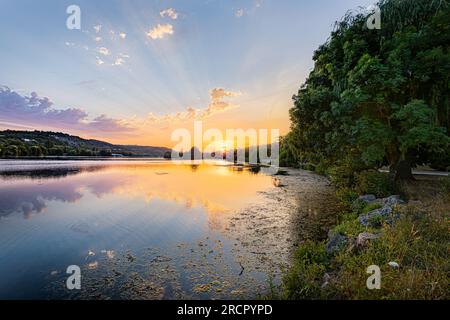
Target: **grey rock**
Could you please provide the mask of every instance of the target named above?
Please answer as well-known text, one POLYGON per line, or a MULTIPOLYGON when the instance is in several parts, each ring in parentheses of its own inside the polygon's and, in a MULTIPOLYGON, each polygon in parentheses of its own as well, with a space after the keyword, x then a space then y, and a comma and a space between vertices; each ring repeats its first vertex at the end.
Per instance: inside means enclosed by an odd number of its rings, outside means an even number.
POLYGON ((385 206, 389 206, 391 207, 396 205, 403 204, 406 202, 402 200, 399 195, 393 195, 383 199, 383 205, 385 206))
POLYGON ((327 243, 325 247, 326 252, 330 254, 338 252, 343 249, 347 245, 348 241, 347 237, 339 233, 329 233, 329 238, 327 243))
POLYGON ((365 232, 358 234, 356 242, 359 247, 365 247, 370 240, 374 240, 380 238, 381 236, 381 234, 376 234, 365 232))
POLYGON ((359 201, 363 201, 367 203, 369 203, 376 200, 376 196, 372 194, 367 194, 369 195, 363 195, 359 196, 357 200, 359 201))
POLYGON ((393 222, 394 218, 392 215, 392 208, 389 206, 385 206, 382 208, 376 209, 365 214, 359 216, 359 220, 360 224, 367 227, 368 226, 376 227, 380 226, 381 222, 385 221, 390 224, 393 222))
POLYGON ((395 269, 398 269, 400 267, 398 263, 393 261, 392 261, 388 263, 389 266, 395 269))

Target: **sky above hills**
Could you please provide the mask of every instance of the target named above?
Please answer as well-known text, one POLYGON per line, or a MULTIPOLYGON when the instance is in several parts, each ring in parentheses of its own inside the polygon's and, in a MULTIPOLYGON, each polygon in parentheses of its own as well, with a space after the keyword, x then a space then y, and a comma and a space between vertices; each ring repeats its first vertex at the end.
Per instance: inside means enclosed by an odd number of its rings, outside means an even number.
POLYGON ((172 1, 158 0, 103 1, 99 0, 58 1, 0 0, 0 128, 57 130, 90 138, 102 139, 115 143, 172 146, 171 133, 176 128, 192 128, 193 119, 201 119, 205 128, 280 129, 282 134, 289 130, 289 109, 292 105, 291 99, 307 76, 313 65, 312 56, 315 49, 327 39, 335 21, 341 18, 348 10, 367 6, 374 2, 366 0, 187 0, 172 1), (67 6, 77 4, 81 10, 81 30, 69 30, 66 26, 67 6))

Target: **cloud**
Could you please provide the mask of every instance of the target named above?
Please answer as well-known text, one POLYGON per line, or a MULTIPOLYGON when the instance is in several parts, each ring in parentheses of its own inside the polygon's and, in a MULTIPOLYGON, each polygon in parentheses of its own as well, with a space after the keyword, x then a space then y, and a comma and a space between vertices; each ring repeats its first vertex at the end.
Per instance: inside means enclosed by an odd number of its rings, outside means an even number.
POLYGON ((241 96, 241 92, 228 91, 223 88, 213 88, 209 93, 210 101, 205 108, 195 108, 191 106, 182 111, 163 115, 157 115, 150 113, 144 117, 135 116, 127 119, 114 119, 105 114, 93 116, 79 108, 54 108, 52 103, 47 97, 40 97, 34 92, 28 96, 20 94, 4 86, 0 86, 0 126, 11 128, 20 126, 29 129, 52 130, 63 131, 69 133, 108 138, 118 137, 122 139, 126 137, 136 137, 155 125, 168 125, 179 122, 205 119, 214 115, 239 107, 239 105, 234 104, 229 100, 241 96))
POLYGON ((218 113, 224 112, 231 109, 239 107, 239 106, 223 100, 225 98, 229 98, 238 97, 242 95, 240 92, 236 92, 228 91, 222 88, 215 88, 209 91, 210 97, 210 103, 207 108, 201 109, 196 109, 192 107, 187 107, 185 111, 170 114, 161 116, 157 116, 152 113, 148 114, 147 121, 154 123, 168 122, 181 121, 185 121, 195 119, 204 119, 212 116, 218 113))
POLYGON ((228 103, 230 102, 223 101, 224 98, 237 97, 241 96, 241 93, 239 92, 226 91, 225 89, 221 88, 215 88, 210 91, 211 102, 208 107, 204 112, 203 118, 221 112, 223 112, 229 109, 237 107, 238 106, 228 103))
POLYGON ((43 212, 47 207, 47 202, 56 200, 71 203, 75 202, 81 199, 82 195, 79 191, 79 183, 73 183, 71 182, 54 180, 54 181, 44 186, 39 184, 24 186, 26 185, 14 185, 1 187, 0 192, 0 216, 7 216, 14 213, 21 212, 25 218, 30 218, 32 214, 37 214, 43 212))
POLYGON ((176 20, 178 18, 178 14, 173 8, 170 8, 160 11, 160 16, 162 17, 166 17, 166 16, 172 19, 172 20, 176 20))
POLYGON ((94 131, 111 132, 129 131, 132 128, 127 125, 127 121, 110 118, 104 114, 101 115, 95 118, 90 122, 86 123, 87 127, 94 131))
POLYGON ((123 65, 124 61, 124 59, 120 57, 119 57, 117 58, 116 58, 113 64, 115 66, 119 66, 123 65))
POLYGON ((126 133, 134 130, 126 121, 110 118, 105 115, 101 115, 90 120, 88 113, 81 109, 77 108, 56 109, 52 107, 53 103, 47 97, 39 97, 34 91, 28 96, 22 95, 5 86, 0 86, 0 122, 5 122, 29 126, 36 128, 55 128, 59 130, 75 130, 83 132, 96 133, 126 133))
POLYGON ((120 52, 118 56, 112 64, 114 66, 120 66, 124 64, 125 63, 125 59, 131 58, 130 57, 130 56, 126 54, 121 53, 120 52))
POLYGON ((149 31, 147 32, 147 36, 155 40, 164 38, 165 35, 171 35, 174 33, 173 28, 174 27, 170 24, 163 24, 165 25, 158 24, 158 25, 149 31))
POLYGON ((238 18, 242 17, 244 14, 244 9, 240 8, 242 9, 238 9, 235 13, 235 16, 238 18))
POLYGON ((96 64, 99 65, 103 65, 105 63, 101 58, 97 57, 96 58, 96 64))
POLYGON ((210 95, 211 99, 213 102, 217 102, 224 98, 225 97, 237 97, 243 95, 239 92, 226 91, 225 89, 221 88, 215 88, 211 90, 210 91, 210 95))
POLYGON ((106 56, 110 55, 110 51, 107 48, 103 47, 99 47, 98 49, 97 47, 97 52, 105 56, 106 56))

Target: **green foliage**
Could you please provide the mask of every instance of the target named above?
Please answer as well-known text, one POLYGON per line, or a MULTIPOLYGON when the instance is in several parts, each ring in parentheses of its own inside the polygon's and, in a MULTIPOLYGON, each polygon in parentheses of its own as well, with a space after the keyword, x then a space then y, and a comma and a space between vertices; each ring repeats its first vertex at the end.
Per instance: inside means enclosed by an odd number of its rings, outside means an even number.
POLYGON ((365 232, 376 233, 380 231, 379 229, 371 227, 366 227, 360 224, 358 218, 359 214, 368 212, 381 206, 377 205, 366 205, 363 209, 359 211, 355 211, 341 215, 339 219, 339 223, 333 228, 333 232, 341 234, 354 239, 358 236, 359 233, 365 232))
MULTIPOLYGON (((366 170, 357 169, 352 165, 342 165, 340 166, 335 166, 328 170, 329 175, 333 184, 337 190, 336 194, 343 204, 349 208, 352 208, 359 203, 355 202, 355 201, 359 194, 373 194, 379 198, 390 195, 394 190, 394 186, 388 175, 372 169, 366 170)), ((361 202, 360 206, 364 208, 365 202, 361 202)))
POLYGON ((6 130, 0 132, 0 158, 8 158, 29 157, 36 158, 47 156, 94 156, 109 157, 114 153, 118 153, 127 156, 145 156, 162 157, 166 151, 171 152, 165 148, 161 148, 138 146, 119 146, 96 140, 87 140, 79 137, 57 132, 31 131, 24 131, 6 130))
POLYGON ((374 194, 377 198, 385 197, 389 195, 393 192, 393 186, 387 174, 380 172, 376 170, 367 170, 355 174, 356 178, 356 182, 355 187, 356 191, 360 194, 374 194))
POLYGON ((307 241, 299 247, 295 255, 294 264, 284 278, 283 285, 283 298, 290 299, 311 299, 321 297, 321 286, 328 262, 328 258, 325 249, 324 243, 316 243, 309 241, 307 241))
POLYGON ((448 230, 448 219, 441 217, 437 219, 422 214, 420 215, 406 215, 392 227, 385 226, 383 235, 380 239, 370 242, 365 250, 350 252, 341 252, 334 262, 340 267, 335 281, 331 283, 329 290, 342 298, 361 299, 449 299, 448 288, 450 284, 448 274, 450 267, 448 259, 448 244, 450 240, 448 230), (381 290, 368 290, 365 285, 367 275, 364 269, 373 264, 380 266, 382 274, 381 290), (394 269, 387 265, 391 260, 399 263, 401 269, 394 269))
POLYGON ((280 166, 289 166, 296 167, 300 164, 300 160, 299 158, 297 149, 295 147, 295 141, 293 140, 293 136, 290 132, 287 136, 283 137, 280 138, 280 166))
POLYGON ((359 223, 357 219, 352 219, 354 220, 345 221, 338 225, 332 231, 337 232, 343 235, 351 236, 352 237, 356 237, 359 233, 368 231, 367 230, 367 228, 363 226, 359 223))
POLYGON ((387 165, 393 167, 403 161, 411 165, 434 164, 442 168, 450 167, 450 98, 448 94, 450 86, 450 8, 448 0, 381 0, 379 5, 383 19, 381 30, 368 30, 365 26, 369 14, 363 12, 346 15, 342 21, 337 24, 328 41, 314 53, 315 66, 305 83, 293 98, 294 106, 290 111, 292 129, 281 148, 284 163, 320 163, 331 169, 336 181, 346 187, 356 184, 351 173, 387 165), (353 161, 358 166, 349 166, 353 161))
POLYGON ((15 145, 6 145, 4 148, 4 155, 7 156, 14 157, 18 157, 19 155, 19 150, 17 146, 15 145))
POLYGON ((358 218, 358 214, 354 212, 353 213, 349 213, 345 214, 340 218, 340 223, 332 230, 335 232, 344 235, 352 237, 356 237, 359 233, 367 231, 366 230, 366 228, 359 223, 358 218))
MULTIPOLYGON (((337 24, 328 41, 314 53, 314 68, 305 83, 293 98, 294 106, 290 111, 292 127, 283 147, 290 154, 285 163, 310 163, 321 166, 321 171, 328 173, 337 189, 337 196, 350 208, 359 193, 369 193, 381 197, 389 195, 393 187, 386 175, 376 171, 383 165, 396 168, 405 163, 411 166, 427 164, 445 171, 450 167, 450 27, 450 0, 379 0, 382 18, 382 30, 369 30, 365 27, 368 13, 349 13, 337 24)), ((323 243, 305 243, 298 250, 293 267, 286 273, 282 288, 282 297, 292 299, 313 298, 368 299, 450 299, 448 244, 450 240, 449 217, 413 211, 401 215, 401 219, 391 226, 379 223, 383 237, 369 242, 367 247, 342 250, 335 256, 326 256, 323 243), (379 265, 382 272, 382 290, 368 290, 366 286, 367 275, 366 268, 373 264, 379 265), (328 285, 321 289, 325 272, 331 275, 328 285), (392 260, 400 264, 400 270, 387 265, 392 260)), ((363 228, 358 221, 358 214, 375 210, 377 206, 357 202, 353 212, 342 216, 334 231, 354 238, 361 232, 378 230, 363 228)), ((450 180, 442 179, 443 191, 450 191, 450 180)))
POLYGON ((349 188, 340 188, 336 190, 336 195, 342 204, 348 208, 352 208, 352 205, 358 197, 358 193, 353 190, 349 188))
POLYGON ((367 202, 362 200, 356 200, 348 207, 352 209, 352 212, 359 214, 363 212, 363 211, 366 207, 367 206, 367 202))
POLYGON ((430 167, 437 170, 449 172, 450 170, 450 147, 445 153, 433 154, 430 157, 430 167))
POLYGON ((364 214, 377 209, 381 208, 382 206, 381 204, 373 203, 372 204, 368 204, 363 208, 361 213, 363 213, 364 214))
POLYGON ((342 188, 351 187, 355 185, 355 178, 354 174, 355 172, 351 166, 343 165, 339 166, 335 166, 329 169, 328 173, 334 186, 339 189, 342 188))
MULTIPOLYGON (((404 214, 401 219, 392 226, 384 225, 382 229, 382 237, 376 240, 370 241, 366 247, 358 250, 342 250, 337 255, 331 256, 326 254, 323 243, 306 242, 298 250, 294 258, 294 265, 286 274, 284 278, 280 296, 287 299, 320 299, 324 298, 341 299, 450 299, 448 288, 450 284, 449 275, 450 266, 448 256, 448 244, 450 240, 448 216, 433 216, 412 210, 404 214), (381 290, 370 290, 365 286, 368 275, 366 271, 367 267, 374 264, 380 266, 382 274, 381 290), (324 273, 331 275, 327 286, 322 288, 324 273), (399 263, 401 269, 394 269, 387 264, 391 261, 399 263)), ((380 230, 370 229, 362 227, 357 223, 357 213, 351 213, 342 216, 340 224, 333 230, 354 238, 361 232, 379 232, 380 230)))

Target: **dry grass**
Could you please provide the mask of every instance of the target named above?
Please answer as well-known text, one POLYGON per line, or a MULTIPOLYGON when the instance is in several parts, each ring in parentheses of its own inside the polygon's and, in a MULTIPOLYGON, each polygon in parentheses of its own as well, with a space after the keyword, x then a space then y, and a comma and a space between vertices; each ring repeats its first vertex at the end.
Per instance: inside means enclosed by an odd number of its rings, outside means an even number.
MULTIPOLYGON (((400 214, 400 219, 393 226, 385 225, 379 230, 384 234, 381 238, 371 242, 365 249, 356 249, 351 246, 337 254, 326 254, 324 250, 325 243, 306 243, 298 249, 292 269, 287 272, 278 297, 289 299, 413 299, 434 300, 450 298, 450 231, 450 180, 430 177, 421 177, 416 180, 400 185, 402 194, 408 201, 408 205, 397 209, 400 214), (367 273, 366 268, 373 264, 380 266, 382 274, 382 290, 368 290, 366 286, 367 273), (324 289, 322 286, 325 273, 329 274, 329 283, 324 289), (395 261, 401 266, 398 270, 387 265, 391 261, 395 261)), ((344 215, 340 223, 334 228, 353 239, 361 228, 356 219, 357 213, 344 215)))
POLYGON ((408 201, 409 205, 413 206, 419 210, 427 213, 431 215, 436 215, 441 216, 446 214, 450 214, 450 177, 434 177, 422 176, 420 177, 416 177, 416 181, 409 181, 400 185, 399 187, 401 192, 408 201))

